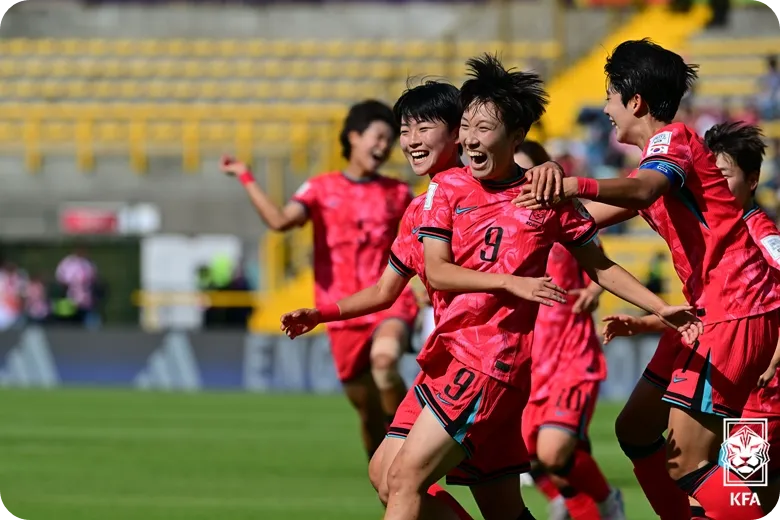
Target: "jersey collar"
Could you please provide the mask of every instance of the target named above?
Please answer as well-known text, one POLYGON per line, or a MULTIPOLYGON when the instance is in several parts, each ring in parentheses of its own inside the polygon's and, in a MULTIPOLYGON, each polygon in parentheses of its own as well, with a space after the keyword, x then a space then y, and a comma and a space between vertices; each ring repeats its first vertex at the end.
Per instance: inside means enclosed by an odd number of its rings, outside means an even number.
POLYGON ((526 182, 525 174, 526 170, 516 165, 515 174, 508 179, 502 181, 486 180, 479 180, 482 186, 489 189, 498 190, 503 190, 520 186, 526 182))
POLYGON ((357 184, 363 184, 371 182, 375 180, 379 177, 379 173, 373 173, 372 175, 362 178, 355 178, 350 176, 345 172, 341 171, 341 176, 350 182, 357 184))

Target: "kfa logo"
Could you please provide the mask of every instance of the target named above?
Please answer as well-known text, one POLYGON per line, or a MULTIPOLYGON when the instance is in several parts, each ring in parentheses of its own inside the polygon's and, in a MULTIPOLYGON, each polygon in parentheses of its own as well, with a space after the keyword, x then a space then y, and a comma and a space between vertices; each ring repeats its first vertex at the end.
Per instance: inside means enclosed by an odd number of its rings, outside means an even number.
MULTIPOLYGON (((723 471, 725 487, 755 487, 768 485, 769 444, 767 440, 768 425, 766 418, 743 418, 741 419, 724 419, 724 441, 721 447, 720 456, 720 465, 727 471, 723 471)), ((731 505, 760 505, 757 495, 751 492, 731 493, 730 499, 731 505)))

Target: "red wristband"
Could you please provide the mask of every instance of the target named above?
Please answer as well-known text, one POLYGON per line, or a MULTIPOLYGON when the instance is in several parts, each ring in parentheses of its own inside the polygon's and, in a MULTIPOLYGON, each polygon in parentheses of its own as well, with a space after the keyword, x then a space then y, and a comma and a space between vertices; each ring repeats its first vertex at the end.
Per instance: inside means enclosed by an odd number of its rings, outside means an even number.
POLYGON ((320 313, 322 323, 327 322, 336 321, 340 318, 341 314, 340 309, 337 304, 333 303, 331 304, 327 304, 317 308, 320 313))
POLYGON ((599 189, 598 180, 590 178, 578 177, 577 180, 578 191, 577 195, 580 197, 591 200, 597 197, 599 193, 599 189))
POLYGON ((239 181, 242 185, 246 186, 246 185, 254 182, 255 180, 251 171, 252 170, 245 170, 237 177, 239 181))

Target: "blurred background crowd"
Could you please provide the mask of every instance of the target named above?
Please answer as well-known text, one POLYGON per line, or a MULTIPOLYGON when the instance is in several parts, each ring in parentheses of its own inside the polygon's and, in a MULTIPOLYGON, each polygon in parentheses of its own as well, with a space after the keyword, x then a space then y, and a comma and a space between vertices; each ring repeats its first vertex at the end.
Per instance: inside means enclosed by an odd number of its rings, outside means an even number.
MULTIPOLYGON (((12 7, 0 29, 0 329, 35 323, 66 323, 92 328, 113 324, 140 324, 148 330, 235 327, 278 334, 277 317, 284 311, 312 303, 309 227, 284 236, 266 232, 238 186, 218 173, 218 157, 226 151, 253 165, 260 183, 276 202, 284 202, 310 175, 340 169, 337 135, 347 107, 370 97, 392 104, 411 78, 446 77, 458 86, 463 79, 465 58, 484 52, 498 52, 506 64, 542 73, 553 101, 548 113, 532 133, 571 174, 604 178, 629 174, 640 151, 616 143, 609 120, 601 112, 604 95, 603 62, 609 50, 622 40, 649 36, 700 65, 700 78, 677 115, 701 134, 723 120, 741 120, 762 126, 768 147, 758 194, 759 203, 777 217, 780 185, 780 26, 769 8, 751 0, 623 0, 295 1, 31 0, 12 7)), ((679 285, 670 268, 665 246, 638 220, 604 232, 607 251, 660 293, 679 301, 679 285)), ((394 153, 384 172, 414 182, 400 152, 394 153)), ((601 309, 610 313, 622 307, 608 297, 601 309)))

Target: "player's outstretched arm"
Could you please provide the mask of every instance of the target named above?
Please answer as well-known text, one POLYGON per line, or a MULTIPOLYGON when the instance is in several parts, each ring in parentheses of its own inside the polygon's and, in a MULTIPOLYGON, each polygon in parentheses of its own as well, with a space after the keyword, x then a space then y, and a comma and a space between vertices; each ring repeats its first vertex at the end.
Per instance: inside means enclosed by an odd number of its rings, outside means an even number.
POLYGON ((637 215, 637 210, 629 209, 598 202, 594 202, 590 201, 585 203, 586 208, 595 221, 598 228, 603 229, 616 224, 629 220, 637 215))
MULTIPOLYGON (((640 169, 632 177, 600 180, 580 177, 567 177, 562 179, 562 194, 547 202, 539 198, 532 185, 527 184, 522 187, 523 193, 512 201, 518 206, 533 209, 538 209, 576 197, 636 211, 648 208, 654 202, 671 188, 671 182, 666 175, 655 170, 640 169)), ((545 178, 539 182, 551 182, 545 178)), ((554 184, 549 190, 554 190, 554 184)))
POLYGON ((309 332, 322 323, 334 321, 341 321, 367 315, 390 308, 400 295, 407 284, 409 279, 398 274, 395 270, 388 266, 377 283, 358 292, 340 300, 335 304, 322 309, 316 308, 299 309, 282 315, 280 319, 280 329, 291 339, 309 332))
POLYGON ((668 327, 656 316, 651 314, 646 316, 640 317, 622 314, 606 316, 602 320, 605 324, 602 333, 604 346, 616 337, 626 337, 651 332, 662 332, 668 327))
POLYGON ((780 366, 780 339, 779 339, 771 361, 769 366, 765 372, 761 375, 758 382, 758 386, 762 388, 768 385, 771 380, 775 377, 777 370, 778 366, 780 366))
POLYGON ((647 289, 633 276, 608 258, 596 243, 591 242, 583 246, 570 248, 571 252, 589 276, 606 290, 626 301, 657 316, 666 325, 679 331, 688 345, 693 343, 703 331, 701 321, 692 314, 690 306, 671 306, 647 289))
POLYGON ((244 187, 250 199, 258 214, 268 227, 276 231, 284 231, 303 225, 308 219, 306 209, 301 203, 291 202, 282 208, 278 207, 259 186, 254 180, 249 166, 230 157, 222 157, 221 171, 227 175, 237 177, 244 187))
POLYGON ((464 268, 453 263, 450 243, 432 238, 423 237, 425 270, 429 285, 435 290, 453 292, 484 292, 505 291, 521 298, 548 306, 552 306, 555 302, 566 303, 565 297, 566 291, 554 284, 550 277, 538 278, 517 277, 508 274, 488 273, 480 272, 464 268))

